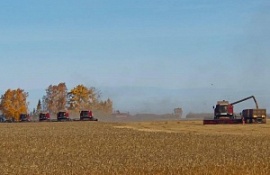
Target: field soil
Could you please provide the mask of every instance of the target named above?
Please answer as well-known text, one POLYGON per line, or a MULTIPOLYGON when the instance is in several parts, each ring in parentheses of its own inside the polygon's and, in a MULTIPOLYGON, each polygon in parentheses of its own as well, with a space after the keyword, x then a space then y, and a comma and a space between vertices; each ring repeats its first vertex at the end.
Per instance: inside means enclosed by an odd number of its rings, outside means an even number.
POLYGON ((0 125, 1 134, 0 141, 0 174, 19 174, 23 175, 42 174, 58 175, 63 174, 74 174, 78 175, 89 174, 184 174, 208 174, 206 175, 227 174, 244 175, 251 174, 255 175, 260 174, 270 174, 270 120, 267 124, 247 125, 203 125, 201 121, 163 121, 131 122, 66 122, 2 123, 0 125))

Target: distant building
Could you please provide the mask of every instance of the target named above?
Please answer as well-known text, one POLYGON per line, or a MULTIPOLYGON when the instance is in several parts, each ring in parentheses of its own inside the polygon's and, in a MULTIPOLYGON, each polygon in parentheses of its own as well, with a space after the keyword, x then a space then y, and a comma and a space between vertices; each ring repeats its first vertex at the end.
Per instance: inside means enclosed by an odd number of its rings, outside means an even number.
POLYGON ((180 118, 182 117, 183 112, 182 108, 178 108, 180 107, 174 109, 174 115, 180 118))

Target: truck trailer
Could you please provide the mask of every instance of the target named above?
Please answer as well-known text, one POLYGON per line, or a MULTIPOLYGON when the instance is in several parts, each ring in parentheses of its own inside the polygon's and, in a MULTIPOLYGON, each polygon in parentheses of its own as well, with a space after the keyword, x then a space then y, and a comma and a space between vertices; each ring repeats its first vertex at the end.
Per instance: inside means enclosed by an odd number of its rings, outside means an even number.
POLYGON ((266 109, 244 109, 241 114, 243 119, 245 123, 266 123, 266 119, 267 115, 266 113, 266 109))

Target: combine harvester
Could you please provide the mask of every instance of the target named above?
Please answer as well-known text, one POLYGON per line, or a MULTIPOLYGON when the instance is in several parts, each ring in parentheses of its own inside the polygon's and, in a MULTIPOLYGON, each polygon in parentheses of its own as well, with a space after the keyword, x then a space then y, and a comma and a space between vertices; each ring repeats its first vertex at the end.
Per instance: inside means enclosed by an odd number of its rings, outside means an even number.
POLYGON ((57 114, 57 119, 58 123, 60 121, 71 121, 73 120, 69 117, 69 113, 67 111, 63 110, 64 111, 59 111, 57 114))
POLYGON ((214 106, 214 119, 210 119, 203 120, 203 125, 210 124, 235 124, 254 123, 266 123, 266 119, 267 117, 266 113, 266 109, 259 109, 258 104, 255 97, 254 96, 250 96, 248 97, 232 103, 228 103, 230 102, 224 100, 222 101, 218 101, 215 108, 214 106), (244 109, 241 114, 241 118, 237 118, 235 114, 234 113, 233 107, 234 105, 242 102, 252 98, 254 100, 256 107, 256 109, 244 109))
POLYGON ((19 122, 31 122, 29 114, 23 113, 19 115, 19 122))
POLYGON ((50 117, 50 113, 48 112, 40 112, 39 115, 39 122, 50 121, 51 121, 50 117))
POLYGON ((93 116, 93 112, 90 110, 83 110, 81 111, 80 112, 80 118, 78 119, 73 119, 73 121, 98 121, 98 119, 93 116))

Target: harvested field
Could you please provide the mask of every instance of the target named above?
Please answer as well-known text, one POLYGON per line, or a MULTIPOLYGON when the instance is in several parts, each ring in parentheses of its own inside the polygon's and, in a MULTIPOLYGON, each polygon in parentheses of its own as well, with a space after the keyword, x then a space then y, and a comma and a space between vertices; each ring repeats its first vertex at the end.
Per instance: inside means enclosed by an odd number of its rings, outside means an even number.
POLYGON ((190 174, 205 174, 209 175, 213 174, 233 174, 238 175, 243 174, 270 174, 270 124, 262 125, 212 125, 204 126, 201 121, 163 121, 159 122, 140 122, 118 123, 93 122, 33 123, 6 123, 0 124, 1 135, 0 140, 0 174, 78 174, 190 174))

